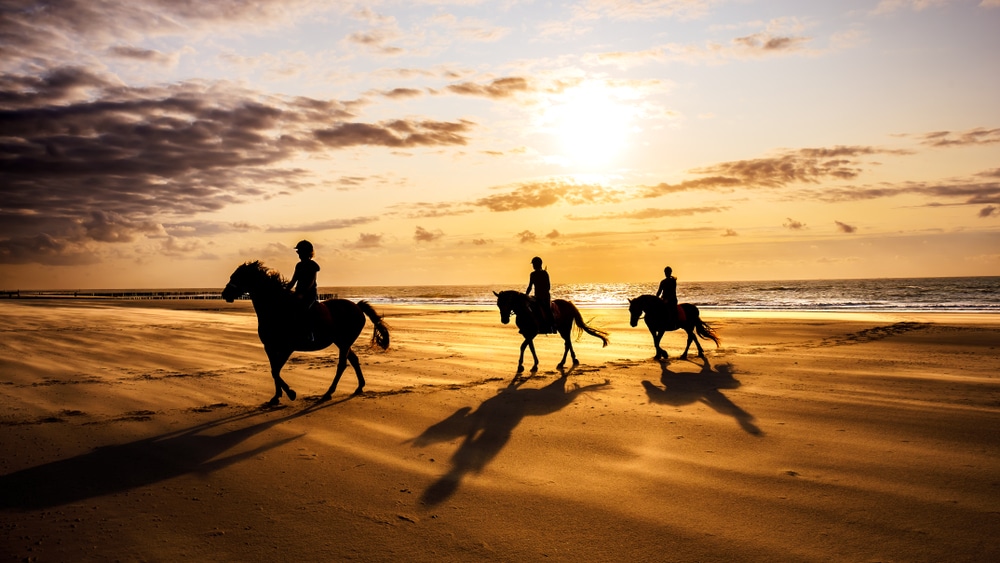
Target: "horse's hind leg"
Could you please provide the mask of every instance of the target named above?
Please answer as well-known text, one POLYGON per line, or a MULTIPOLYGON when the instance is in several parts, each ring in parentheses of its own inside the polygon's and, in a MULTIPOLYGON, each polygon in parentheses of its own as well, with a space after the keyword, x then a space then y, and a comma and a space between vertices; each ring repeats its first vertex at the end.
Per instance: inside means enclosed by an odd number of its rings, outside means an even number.
POLYGON ((358 386, 354 392, 354 395, 359 395, 363 393, 363 389, 365 385, 365 380, 363 376, 358 356, 352 350, 348 350, 348 359, 351 365, 355 370, 358 381, 358 386))
POLYGON ((579 363, 572 345, 570 330, 568 329, 565 331, 559 331, 564 341, 564 354, 561 361, 557 366, 557 369, 564 369, 567 355, 570 355, 574 366, 578 365, 579 363))
POLYGON ((334 378, 330 386, 326 392, 321 398, 322 401, 330 400, 346 368, 349 357, 353 352, 348 348, 340 348, 336 373, 334 378))
POLYGON ((696 345, 698 352, 698 356, 704 359, 705 357, 703 349, 699 341, 694 333, 694 328, 686 328, 687 336, 688 336, 686 346, 684 352, 681 357, 681 359, 686 359, 690 346, 692 342, 696 345))

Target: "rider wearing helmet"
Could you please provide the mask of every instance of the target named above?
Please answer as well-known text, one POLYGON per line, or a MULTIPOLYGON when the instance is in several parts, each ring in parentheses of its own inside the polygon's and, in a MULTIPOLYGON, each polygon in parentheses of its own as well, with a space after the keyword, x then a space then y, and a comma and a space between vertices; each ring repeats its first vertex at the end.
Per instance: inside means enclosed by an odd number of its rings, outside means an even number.
POLYGON ((550 279, 547 271, 542 269, 542 259, 536 255, 531 261, 533 269, 529 277, 529 283, 525 293, 529 295, 533 287, 535 290, 535 301, 543 319, 542 332, 556 332, 551 308, 550 285, 550 279))
POLYGON ((296 265, 292 278, 288 284, 288 288, 292 290, 294 296, 298 298, 299 308, 307 331, 305 335, 310 342, 315 339, 313 328, 313 320, 310 311, 318 301, 317 276, 320 266, 313 260, 314 250, 312 243, 307 240, 302 240, 296 244, 295 248, 300 260, 296 265))

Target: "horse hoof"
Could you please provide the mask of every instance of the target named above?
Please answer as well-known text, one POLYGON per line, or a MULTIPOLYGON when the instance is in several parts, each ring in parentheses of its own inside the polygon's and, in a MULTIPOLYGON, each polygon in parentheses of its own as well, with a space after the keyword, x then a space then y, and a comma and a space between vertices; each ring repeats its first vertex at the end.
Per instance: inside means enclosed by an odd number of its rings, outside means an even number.
POLYGON ((681 361, 682 360, 687 360, 687 354, 684 354, 680 356, 681 361))
POLYGON ((272 399, 268 401, 268 402, 264 404, 269 407, 274 407, 279 405, 280 401, 278 397, 273 397, 272 399))
POLYGON ((295 391, 290 388, 286 390, 286 393, 289 399, 292 401, 296 400, 297 394, 295 391))
POLYGON ((536 365, 532 367, 530 371, 532 373, 536 373, 538 370, 538 366, 536 365))
POLYGON ((573 361, 573 366, 577 366, 581 364, 580 363, 577 359, 574 358, 573 361))
POLYGON ((323 395, 319 398, 319 402, 324 402, 328 401, 332 399, 332 395, 328 393, 323 395))
POLYGON ((561 363, 556 366, 556 367, 559 371, 560 370, 564 369, 565 365, 564 363, 561 363))
POLYGON ((364 390, 362 388, 358 388, 351 394, 354 396, 359 396, 364 394, 364 390))
POLYGON ((524 369, 524 367, 523 365, 519 365, 517 370, 516 373, 523 373, 524 369))

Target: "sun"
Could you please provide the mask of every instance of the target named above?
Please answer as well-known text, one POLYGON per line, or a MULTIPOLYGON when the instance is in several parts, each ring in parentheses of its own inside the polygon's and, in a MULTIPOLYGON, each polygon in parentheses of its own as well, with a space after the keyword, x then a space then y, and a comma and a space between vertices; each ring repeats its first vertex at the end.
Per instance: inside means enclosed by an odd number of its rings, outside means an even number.
POLYGON ((607 165, 619 157, 628 146, 635 119, 635 110, 629 99, 631 93, 620 87, 616 88, 602 82, 590 81, 566 90, 551 99, 551 104, 546 108, 543 120, 544 126, 555 138, 559 147, 560 159, 574 166, 587 166, 591 167, 607 165))

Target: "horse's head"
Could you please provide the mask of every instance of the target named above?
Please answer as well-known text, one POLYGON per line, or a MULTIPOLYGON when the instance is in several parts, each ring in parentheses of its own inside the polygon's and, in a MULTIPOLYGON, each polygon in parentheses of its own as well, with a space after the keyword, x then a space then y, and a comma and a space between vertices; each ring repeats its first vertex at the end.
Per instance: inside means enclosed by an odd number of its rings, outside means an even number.
POLYGON ((511 290, 507 290, 499 293, 493 292, 497 297, 497 306, 500 311, 501 320, 502 324, 509 324, 511 314, 514 304, 513 299, 516 292, 511 290))
POLYGON ((229 282, 222 291, 222 295, 223 299, 230 303, 245 294, 252 293, 261 287, 262 283, 274 275, 259 261, 245 262, 237 268, 231 276, 229 282))
POLYGON ((629 304, 630 322, 630 326, 635 327, 637 326, 640 316, 642 315, 643 309, 639 298, 634 299, 628 299, 629 304))

